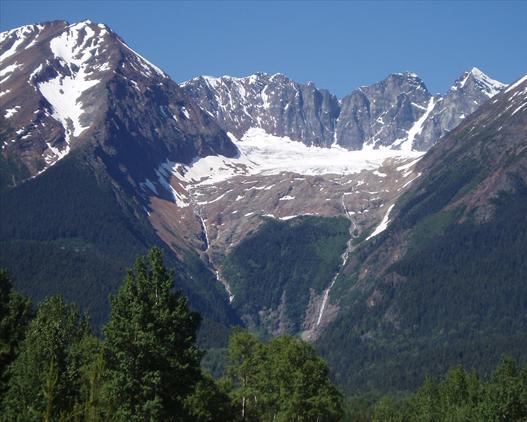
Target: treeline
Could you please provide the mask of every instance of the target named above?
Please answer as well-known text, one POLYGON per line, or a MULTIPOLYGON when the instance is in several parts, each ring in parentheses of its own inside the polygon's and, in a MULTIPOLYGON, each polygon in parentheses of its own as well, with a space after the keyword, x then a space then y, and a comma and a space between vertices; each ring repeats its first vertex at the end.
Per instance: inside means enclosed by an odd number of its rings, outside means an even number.
POLYGON ((399 400, 392 397, 387 396, 380 400, 375 406, 372 419, 376 422, 431 421, 527 421, 527 365, 520 369, 512 358, 505 358, 494 371, 488 380, 481 380, 475 371, 467 371, 461 366, 452 368, 443 379, 427 378, 422 386, 417 392, 399 400))
POLYGON ((140 257, 129 272, 117 294, 111 298, 111 310, 109 319, 103 330, 103 341, 93 335, 88 319, 73 305, 67 303, 60 297, 52 297, 43 301, 33 314, 29 300, 15 292, 6 271, 0 271, 0 413, 2 421, 237 421, 339 421, 342 416, 342 397, 329 380, 327 365, 317 356, 309 345, 296 338, 280 337, 264 344, 249 333, 240 330, 234 331, 229 341, 227 365, 224 377, 216 381, 201 369, 200 363, 204 353, 195 343, 201 316, 189 309, 185 296, 173 290, 173 274, 164 267, 160 249, 152 249, 147 257, 140 257))
POLYGON ((185 296, 173 290, 173 274, 164 267, 160 250, 154 248, 148 256, 139 258, 129 272, 117 294, 111 298, 111 315, 103 330, 103 341, 92 334, 88 319, 73 305, 67 303, 60 297, 52 297, 42 302, 34 313, 28 299, 15 292, 6 271, 0 269, 0 421, 39 421, 224 421, 277 422, 307 421, 527 421, 527 365, 522 369, 511 359, 505 359, 485 380, 459 366, 452 369, 442 378, 428 378, 414 394, 350 401, 344 414, 342 397, 331 383, 326 363, 316 355, 312 347, 298 338, 279 337, 264 343, 248 332, 239 329, 233 330, 226 353, 226 367, 222 377, 215 380, 199 366, 205 353, 195 343, 201 315, 189 310, 185 296))

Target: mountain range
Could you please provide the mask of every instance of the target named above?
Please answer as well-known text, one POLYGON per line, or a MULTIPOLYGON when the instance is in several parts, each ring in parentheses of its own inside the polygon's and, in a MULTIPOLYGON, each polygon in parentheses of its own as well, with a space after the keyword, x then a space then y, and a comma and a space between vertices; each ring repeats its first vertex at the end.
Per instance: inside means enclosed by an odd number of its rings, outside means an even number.
POLYGON ((462 359, 478 368, 492 367, 503 350, 523 356, 527 312, 526 271, 521 254, 527 245, 525 230, 527 80, 523 78, 508 87, 475 68, 463 73, 444 95, 431 95, 422 80, 414 73, 396 73, 373 85, 358 88, 342 99, 312 84, 300 84, 280 74, 257 73, 246 78, 201 76, 180 84, 137 53, 107 26, 86 21, 75 24, 57 21, 20 27, 0 34, 0 187, 2 196, 0 242, 0 263, 12 272, 19 288, 37 301, 57 292, 78 303, 99 328, 108 315, 108 294, 114 292, 133 258, 154 244, 163 248, 177 285, 204 316, 201 340, 206 347, 221 347, 231 326, 244 325, 265 336, 287 333, 303 336, 328 358, 338 382, 352 392, 364 384, 373 390, 410 388, 420 382, 404 362, 423 349, 418 366, 434 372, 462 359), (382 371, 399 373, 383 386, 382 371), (442 359, 434 359, 433 350, 443 350, 442 359), (474 357, 475 350, 494 349, 474 357))

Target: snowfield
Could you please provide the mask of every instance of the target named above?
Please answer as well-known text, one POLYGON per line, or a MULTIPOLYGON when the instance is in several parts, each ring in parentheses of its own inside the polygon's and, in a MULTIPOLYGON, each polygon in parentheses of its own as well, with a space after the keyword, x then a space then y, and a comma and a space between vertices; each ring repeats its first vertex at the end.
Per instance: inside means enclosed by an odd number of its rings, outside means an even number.
POLYGON ((187 183, 204 185, 213 184, 240 175, 275 175, 284 172, 290 172, 302 175, 345 174, 359 173, 363 170, 374 170, 382 166, 383 162, 389 158, 414 159, 414 161, 423 156, 424 152, 394 150, 388 149, 367 149, 356 151, 350 151, 335 145, 329 148, 309 146, 286 137, 279 137, 268 134, 262 128, 250 128, 240 140, 229 134, 240 153, 237 158, 229 158, 222 156, 210 156, 198 159, 190 166, 173 163, 167 163, 163 166, 172 165, 172 171, 177 178, 187 183))

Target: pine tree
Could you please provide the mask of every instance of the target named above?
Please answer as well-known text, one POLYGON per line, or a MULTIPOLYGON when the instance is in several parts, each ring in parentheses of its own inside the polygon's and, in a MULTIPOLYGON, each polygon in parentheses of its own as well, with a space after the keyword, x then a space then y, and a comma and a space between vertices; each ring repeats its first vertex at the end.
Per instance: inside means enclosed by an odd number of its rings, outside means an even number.
POLYGON ((185 400, 193 391, 201 377, 200 362, 202 354, 196 345, 196 336, 200 321, 199 314, 189 311, 186 298, 177 292, 173 292, 173 275, 164 267, 161 250, 153 248, 147 257, 138 258, 133 269, 128 274, 122 286, 116 296, 111 298, 111 311, 109 321, 104 329, 105 343, 106 376, 108 380, 108 397, 112 400, 116 418, 120 420, 135 421, 177 421, 188 417, 185 407, 185 400))
POLYGON ((5 269, 0 269, 0 402, 7 389, 8 377, 7 368, 18 354, 20 345, 25 335, 26 329, 31 316, 31 305, 29 300, 14 291, 12 283, 5 269))
POLYGON ((26 337, 21 345, 20 353, 10 367, 10 379, 4 403, 4 413, 7 420, 18 421, 29 421, 54 420, 72 415, 76 406, 81 399, 81 389, 84 382, 81 371, 82 364, 89 352, 82 357, 77 354, 77 346, 90 332, 87 320, 81 316, 76 307, 65 303, 61 297, 53 297, 46 300, 39 306, 36 317, 29 325, 26 337))

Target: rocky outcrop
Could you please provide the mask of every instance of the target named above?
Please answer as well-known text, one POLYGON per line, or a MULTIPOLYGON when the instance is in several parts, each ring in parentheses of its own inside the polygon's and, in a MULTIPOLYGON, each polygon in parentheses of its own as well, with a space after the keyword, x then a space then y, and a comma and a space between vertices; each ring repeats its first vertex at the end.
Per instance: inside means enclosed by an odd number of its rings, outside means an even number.
POLYGON ((384 148, 425 151, 491 97, 506 86, 492 79, 475 68, 460 77, 445 96, 431 96, 423 82, 415 73, 395 73, 375 84, 359 88, 340 100, 325 90, 316 88, 313 83, 299 84, 280 74, 270 75, 259 73, 243 78, 225 76, 218 78, 203 76, 193 79, 182 84, 183 89, 226 130, 240 138, 251 128, 261 128, 271 134, 322 147, 338 145, 350 150, 359 150, 365 148, 384 148))

